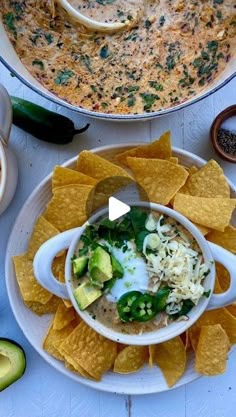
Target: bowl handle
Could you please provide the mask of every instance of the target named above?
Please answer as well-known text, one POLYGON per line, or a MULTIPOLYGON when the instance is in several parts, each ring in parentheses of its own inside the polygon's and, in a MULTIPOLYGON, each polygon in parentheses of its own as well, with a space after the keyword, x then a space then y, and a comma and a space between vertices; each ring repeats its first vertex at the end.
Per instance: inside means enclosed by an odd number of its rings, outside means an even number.
POLYGON ((44 243, 39 249, 36 254, 34 258, 33 264, 34 272, 36 278, 40 284, 46 289, 60 298, 69 299, 67 288, 65 284, 58 282, 58 281, 53 274, 52 270, 52 266, 53 260, 58 253, 63 250, 69 247, 73 239, 80 229, 81 228, 74 228, 53 237, 44 243))
POLYGON ((208 241, 214 260, 222 264, 228 271, 230 275, 230 285, 227 291, 223 293, 219 294, 212 294, 208 305, 207 310, 211 310, 229 305, 236 301, 236 256, 230 252, 215 244, 208 241))

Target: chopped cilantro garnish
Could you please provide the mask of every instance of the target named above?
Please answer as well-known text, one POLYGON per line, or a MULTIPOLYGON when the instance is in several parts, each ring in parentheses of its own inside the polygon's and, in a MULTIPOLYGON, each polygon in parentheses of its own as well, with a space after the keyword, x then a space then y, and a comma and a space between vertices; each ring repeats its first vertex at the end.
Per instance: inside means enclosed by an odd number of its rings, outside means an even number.
POLYGON ((66 70, 62 70, 58 71, 57 76, 54 80, 54 83, 57 85, 67 85, 68 81, 70 80, 70 78, 74 76, 74 72, 70 70, 64 69, 66 70))

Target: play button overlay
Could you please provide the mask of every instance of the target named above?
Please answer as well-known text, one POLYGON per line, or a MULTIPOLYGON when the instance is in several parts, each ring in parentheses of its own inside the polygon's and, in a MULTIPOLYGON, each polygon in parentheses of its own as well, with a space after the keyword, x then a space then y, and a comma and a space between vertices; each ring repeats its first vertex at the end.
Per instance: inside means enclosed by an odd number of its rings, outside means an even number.
POLYGON ((109 220, 112 221, 113 221, 121 217, 126 214, 130 211, 130 206, 124 203, 118 199, 114 197, 110 197, 109 200, 109 220))

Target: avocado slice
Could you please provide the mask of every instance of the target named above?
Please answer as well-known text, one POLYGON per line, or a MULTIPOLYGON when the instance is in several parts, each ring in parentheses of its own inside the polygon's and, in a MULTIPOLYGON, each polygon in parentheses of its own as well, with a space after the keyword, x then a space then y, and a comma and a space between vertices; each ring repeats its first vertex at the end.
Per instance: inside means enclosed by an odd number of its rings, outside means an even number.
POLYGON ((26 366, 26 360, 24 351, 20 345, 10 339, 0 338, 0 391, 2 391, 21 377, 24 373, 26 366))
POLYGON ((112 277, 112 269, 111 258, 109 254, 101 247, 97 247, 92 254, 88 264, 88 268, 90 276, 90 280, 93 285, 97 285, 98 287, 102 287, 103 282, 110 280, 112 277))
POLYGON ((83 256, 76 258, 72 260, 72 266, 74 275, 78 278, 79 278, 84 275, 87 269, 88 261, 88 257, 86 256, 83 256))
POLYGON ((81 311, 85 309, 97 299, 102 295, 102 294, 101 290, 96 288, 87 280, 88 281, 85 281, 78 287, 74 290, 74 296, 81 311))
POLYGON ((113 277, 116 278, 122 278, 124 274, 124 270, 122 266, 118 260, 111 254, 111 259, 112 267, 113 277))

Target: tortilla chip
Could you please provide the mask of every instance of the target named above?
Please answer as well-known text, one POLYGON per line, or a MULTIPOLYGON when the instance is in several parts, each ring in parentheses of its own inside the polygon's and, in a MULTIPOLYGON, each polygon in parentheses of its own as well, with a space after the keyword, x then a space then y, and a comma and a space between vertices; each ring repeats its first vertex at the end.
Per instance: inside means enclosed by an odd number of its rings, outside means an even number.
POLYGON ((67 185, 78 184, 90 185, 92 186, 96 184, 97 182, 95 179, 89 176, 74 170, 67 168, 59 166, 56 166, 54 169, 52 179, 52 190, 54 191, 56 188, 67 185))
POLYGON ((208 240, 220 246, 221 246, 227 250, 231 251, 232 253, 236 254, 236 230, 233 226, 229 225, 229 226, 225 228, 224 232, 212 231, 208 234, 207 239, 208 240))
POLYGON ((165 160, 157 159, 149 159, 147 164, 147 160, 143 158, 133 158, 127 157, 127 163, 132 170, 138 183, 146 192, 151 202, 166 205, 168 204, 185 182, 188 176, 187 171, 182 167, 165 160))
POLYGON ((180 337, 176 337, 168 341, 157 345, 155 345, 155 361, 156 365, 160 368, 166 380, 168 386, 171 387, 176 384, 177 381, 181 378, 185 371, 187 358, 186 355, 185 345, 184 344, 180 337))
POLYGON ((189 331, 187 329, 187 331, 181 334, 180 335, 182 341, 184 344, 186 352, 187 351, 191 349, 191 343, 189 335, 189 331))
POLYGON ((188 187, 190 177, 197 172, 198 172, 198 169, 194 166, 193 166, 189 168, 188 167, 184 167, 189 174, 189 176, 186 182, 183 186, 179 191, 179 192, 183 194, 187 194, 190 195, 191 193, 190 194, 189 185, 188 187))
POLYGON ((79 155, 77 162, 77 170, 98 180, 102 180, 106 178, 115 177, 126 177, 130 178, 129 174, 125 170, 119 166, 114 164, 103 158, 89 151, 83 150, 79 155))
POLYGON ((61 330, 74 320, 77 313, 76 312, 73 307, 69 307, 68 309, 62 301, 58 306, 54 319, 53 324, 53 329, 56 330, 61 330))
POLYGON ((83 369, 97 380, 100 380, 103 374, 111 368, 114 362, 117 352, 117 347, 115 343, 105 338, 97 333, 83 322, 82 321, 64 341, 60 346, 59 350, 61 354, 63 354, 67 362, 69 362, 77 370, 82 367, 83 369))
MULTIPOLYGON (((221 264, 217 262, 216 263, 215 265, 216 269, 216 273, 219 283, 221 290, 221 292, 223 292, 227 291, 230 285, 230 275, 227 269, 221 264)), ((236 293, 235 296, 236 298, 236 293)))
POLYGON ((197 171, 198 173, 198 168, 195 166, 190 166, 192 167, 188 167, 184 168, 189 172, 189 177, 196 173, 197 171))
POLYGON ((57 347, 71 334, 74 329, 73 323, 69 323, 67 326, 60 330, 54 330, 53 325, 54 319, 51 324, 45 337, 42 345, 44 350, 48 352, 48 353, 56 358, 56 359, 63 360, 63 356, 59 352, 57 347))
POLYGON ((25 301, 26 306, 36 314, 40 316, 46 314, 48 314, 55 313, 61 301, 57 296, 53 295, 51 299, 45 304, 42 304, 38 302, 32 301, 25 301))
POLYGON ((52 266, 52 270, 53 274, 56 278, 57 279, 61 282, 65 282, 64 278, 65 272, 65 267, 66 255, 65 252, 62 256, 55 258, 54 258, 52 266))
POLYGON ((206 164, 194 174, 190 175, 186 184, 189 191, 190 195, 194 196, 212 198, 230 198, 230 188, 226 178, 222 169, 215 160, 211 160, 206 164))
POLYGON ((167 160, 169 160, 169 162, 171 162, 175 164, 178 164, 178 158, 176 157, 171 157, 167 160))
POLYGON ((13 257, 13 260, 15 268, 16 278, 19 286, 20 292, 24 301, 33 301, 38 302, 42 304, 46 304, 52 297, 52 294, 45 289, 39 284, 34 275, 33 270, 33 261, 28 259, 27 253, 25 254, 13 257))
POLYGON ((70 370, 86 378, 94 380, 94 378, 90 375, 81 367, 77 364, 77 369, 74 368, 69 362, 65 361, 64 360, 65 364, 65 367, 70 370))
POLYGON ((105 206, 107 206, 109 199, 110 195, 98 192, 95 192, 94 195, 92 203, 92 212, 93 212, 105 206))
POLYGON ((196 325, 194 326, 193 326, 188 330, 189 334, 189 338, 191 346, 194 352, 196 352, 197 347, 200 333, 200 327, 196 325))
POLYGON ((40 216, 37 220, 34 226, 34 228, 30 238, 27 255, 29 259, 33 259, 40 246, 49 239, 58 234, 59 234, 59 230, 56 228, 50 223, 42 216, 40 216))
POLYGON ((184 215, 190 220, 201 225, 220 231, 224 231, 224 230, 229 224, 231 219, 232 213, 235 207, 236 203, 236 199, 214 198, 209 198, 190 196, 185 194, 177 193, 174 200, 174 209, 184 215))
POLYGON ((150 345, 148 346, 149 354, 149 359, 148 363, 149 367, 153 367, 154 358, 155 354, 155 345, 150 345))
POLYGON ((170 136, 170 132, 168 131, 160 136, 160 138, 149 144, 145 145, 141 145, 137 147, 132 148, 122 153, 116 155, 117 161, 122 164, 128 166, 127 161, 127 157, 131 157, 152 158, 165 159, 169 159, 172 155, 170 136))
POLYGON ((86 221, 87 209, 87 203, 88 199, 92 198, 92 193, 93 187, 86 185, 77 185, 69 185, 62 187, 56 188, 52 199, 49 203, 45 212, 44 217, 51 223, 61 231, 63 231, 80 226, 86 221))
MULTIPOLYGON (((222 265, 218 263, 216 263, 216 274, 217 274, 215 283, 215 287, 216 293, 223 293, 228 290, 228 289, 230 285, 230 275, 227 269, 222 265)), ((235 304, 232 304, 225 307, 228 312, 235 317, 236 317, 236 293, 235 295, 235 304)))
POLYGON ((205 236, 209 233, 210 229, 206 227, 195 223, 195 225, 203 235, 204 236, 205 236))
POLYGON ((217 309, 204 312, 203 314, 191 328, 190 330, 196 332, 195 335, 195 339, 200 333, 200 329, 202 326, 209 325, 220 324, 222 327, 226 332, 231 344, 232 344, 236 343, 236 318, 232 314, 228 312, 226 308, 219 308, 221 309, 217 309))
POLYGON ((147 359, 148 355, 148 348, 145 346, 127 346, 118 354, 115 360, 113 371, 116 373, 126 374, 135 372, 141 368, 145 363, 147 359))
POLYGON ((210 376, 216 375, 224 373, 226 369, 227 357, 228 352, 230 345, 228 337, 225 331, 220 324, 216 324, 209 326, 203 326, 201 330, 198 343, 196 352, 196 356, 195 367, 196 371, 203 375, 210 376))

